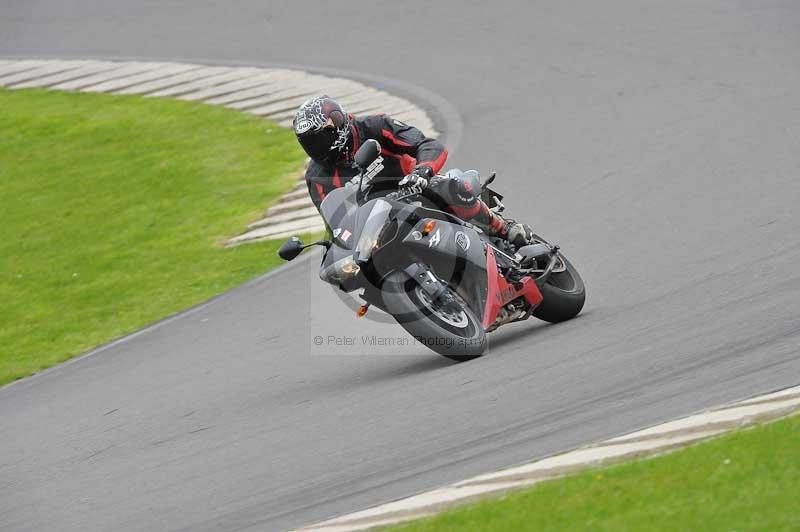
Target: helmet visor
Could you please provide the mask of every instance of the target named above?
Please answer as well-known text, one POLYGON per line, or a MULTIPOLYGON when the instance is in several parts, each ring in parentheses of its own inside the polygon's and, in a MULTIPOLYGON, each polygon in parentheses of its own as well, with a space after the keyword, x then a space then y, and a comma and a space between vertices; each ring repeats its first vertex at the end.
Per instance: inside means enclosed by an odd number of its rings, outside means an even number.
POLYGON ((335 129, 331 127, 326 127, 316 131, 306 133, 298 137, 299 142, 305 151, 312 159, 321 160, 326 158, 337 137, 335 129))

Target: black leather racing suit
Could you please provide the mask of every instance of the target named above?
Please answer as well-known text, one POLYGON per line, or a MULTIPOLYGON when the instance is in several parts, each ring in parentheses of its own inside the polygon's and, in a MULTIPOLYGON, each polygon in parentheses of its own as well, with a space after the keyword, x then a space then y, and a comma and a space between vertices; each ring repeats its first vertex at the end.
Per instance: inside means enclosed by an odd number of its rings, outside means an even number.
MULTIPOLYGON (((342 186, 359 173, 352 163, 352 156, 365 140, 374 139, 380 142, 384 168, 373 180, 377 187, 397 189, 397 183, 417 167, 429 167, 434 175, 440 171, 447 158, 447 150, 438 140, 427 137, 418 129, 386 115, 372 115, 363 117, 351 117, 351 133, 347 151, 335 164, 311 160, 306 173, 306 181, 312 201, 318 209, 325 196, 332 190, 342 186)), ((490 209, 476 194, 469 182, 456 178, 433 176, 423 194, 442 208, 465 220, 479 224, 490 235, 502 235, 506 229, 504 220, 490 209)))

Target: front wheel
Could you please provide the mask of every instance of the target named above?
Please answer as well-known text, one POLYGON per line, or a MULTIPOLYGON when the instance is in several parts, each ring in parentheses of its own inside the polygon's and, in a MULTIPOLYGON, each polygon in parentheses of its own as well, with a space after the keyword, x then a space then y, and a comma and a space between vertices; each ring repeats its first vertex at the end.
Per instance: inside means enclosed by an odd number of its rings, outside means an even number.
POLYGON ((386 308, 404 329, 418 341, 437 353, 456 361, 464 361, 476 358, 482 355, 485 348, 485 332, 480 321, 471 309, 450 289, 450 293, 460 302, 460 309, 445 309, 431 298, 413 279, 403 272, 394 272, 385 279, 383 286, 383 297, 386 308))

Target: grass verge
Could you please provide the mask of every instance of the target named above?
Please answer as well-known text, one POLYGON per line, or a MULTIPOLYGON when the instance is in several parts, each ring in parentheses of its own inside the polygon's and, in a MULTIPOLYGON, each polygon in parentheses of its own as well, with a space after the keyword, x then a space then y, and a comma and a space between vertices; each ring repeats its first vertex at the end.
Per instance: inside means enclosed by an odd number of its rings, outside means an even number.
POLYGON ((664 531, 800 531, 800 415, 779 421, 737 432, 673 453, 654 458, 596 470, 544 483, 529 489, 512 493, 500 499, 489 500, 450 511, 434 517, 385 529, 394 532, 493 530, 515 531, 519 530, 664 531))
POLYGON ((0 385, 30 374, 218 294, 277 265, 275 241, 226 249, 220 244, 259 216, 267 204, 292 186, 305 159, 291 132, 263 120, 223 108, 187 102, 132 97, 25 90, 0 90, 0 349, 0 385))

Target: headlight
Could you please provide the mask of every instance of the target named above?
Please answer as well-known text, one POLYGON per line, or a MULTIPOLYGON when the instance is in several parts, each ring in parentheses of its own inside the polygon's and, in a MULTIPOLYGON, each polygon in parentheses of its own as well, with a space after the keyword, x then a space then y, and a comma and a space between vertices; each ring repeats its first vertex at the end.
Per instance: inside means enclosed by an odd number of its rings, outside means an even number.
POLYGON ((354 276, 358 274, 361 268, 353 261, 351 257, 346 258, 341 260, 334 264, 333 266, 340 265, 338 269, 343 275, 348 276, 354 276))
POLYGON ((320 271, 320 278, 324 281, 333 284, 338 284, 348 279, 356 276, 360 271, 359 265, 357 265, 350 255, 337 261, 320 271))

